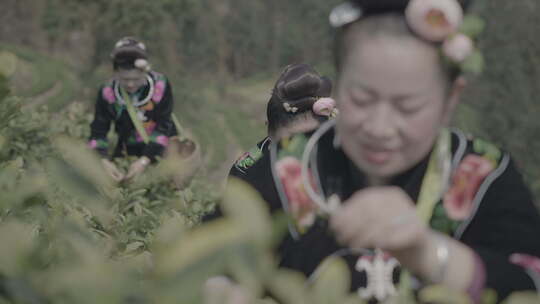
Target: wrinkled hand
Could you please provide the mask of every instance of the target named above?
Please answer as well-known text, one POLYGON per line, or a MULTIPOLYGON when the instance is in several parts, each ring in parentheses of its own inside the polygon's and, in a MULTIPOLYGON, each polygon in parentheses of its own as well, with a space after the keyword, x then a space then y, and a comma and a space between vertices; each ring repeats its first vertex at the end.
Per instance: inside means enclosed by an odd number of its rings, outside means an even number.
POLYGON ((204 285, 203 295, 205 304, 248 304, 254 302, 252 297, 247 290, 246 290, 239 285, 234 283, 225 277, 220 276, 218 277, 214 277, 207 280, 204 285))
POLYGON ((124 178, 124 173, 123 173, 118 169, 114 163, 107 159, 101 159, 104 168, 108 175, 112 177, 114 181, 119 182, 123 180, 124 178))
POLYGON ((429 240, 430 231, 417 215, 415 206, 410 198, 402 189, 395 187, 376 187, 362 190, 354 194, 343 206, 334 213, 330 220, 331 227, 335 232, 337 240, 351 248, 378 248, 399 255, 416 250, 424 246, 429 240))
POLYGON ((330 219, 330 225, 333 230, 338 241, 353 249, 379 248, 387 252, 397 259, 401 265, 424 279, 428 282, 444 284, 456 290, 467 290, 470 286, 470 281, 473 277, 474 264, 474 255, 472 250, 465 245, 447 236, 441 236, 426 226, 417 214, 416 209, 411 199, 402 189, 395 187, 377 187, 358 191, 333 214, 330 219), (450 258, 446 262, 440 259, 438 252, 442 245, 446 248, 450 258))
POLYGON ((145 156, 142 156, 137 160, 132 163, 127 174, 125 175, 124 180, 129 180, 142 173, 146 168, 150 162, 149 158, 145 156))

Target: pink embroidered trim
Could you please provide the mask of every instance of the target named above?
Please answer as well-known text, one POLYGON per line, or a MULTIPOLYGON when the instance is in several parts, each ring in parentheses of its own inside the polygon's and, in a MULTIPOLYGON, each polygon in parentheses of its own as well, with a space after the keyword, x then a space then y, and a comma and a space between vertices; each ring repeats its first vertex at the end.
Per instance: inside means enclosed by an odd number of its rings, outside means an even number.
POLYGON ((89 141, 88 143, 88 147, 92 148, 90 149, 95 149, 97 146, 97 140, 94 139, 94 140, 89 141))
POLYGON ((514 264, 522 267, 526 269, 531 270, 539 274, 540 274, 540 258, 525 254, 515 253, 510 256, 510 262, 514 264))
POLYGON ((167 147, 169 142, 169 138, 167 136, 163 136, 163 135, 161 136, 157 136, 156 138, 156 142, 161 145, 165 147, 167 147))
POLYGON ((472 213, 473 207, 473 200, 479 188, 485 179, 495 168, 494 164, 486 158, 474 154, 470 154, 461 162, 452 179, 452 183, 450 188, 444 196, 443 205, 447 214, 450 219, 460 221, 466 219, 472 213))
POLYGON ((115 102, 115 97, 113 89, 110 87, 104 87, 102 91, 102 95, 105 100, 109 103, 111 104, 115 102))
POLYGON ((480 257, 476 254, 474 254, 474 268, 473 277, 467 291, 473 303, 480 303, 482 298, 483 291, 485 287, 486 279, 486 272, 484 263, 480 257))
MULTIPOLYGON (((146 133, 146 134, 150 136, 153 132, 156 127, 156 123, 155 122, 151 122, 145 127, 146 133)), ((140 132, 136 132, 136 141, 138 142, 142 142, 144 141, 142 137, 139 133, 140 132)))
POLYGON ((154 102, 159 103, 162 99, 164 95, 165 87, 165 82, 161 80, 155 84, 155 88, 154 93, 152 99, 154 102))
POLYGON ((291 156, 287 156, 279 160, 275 165, 276 172, 283 186, 285 194, 288 200, 290 211, 293 217, 297 222, 298 227, 302 232, 306 230, 315 222, 316 216, 316 206, 309 196, 306 192, 304 186, 301 173, 301 164, 299 160, 291 156))

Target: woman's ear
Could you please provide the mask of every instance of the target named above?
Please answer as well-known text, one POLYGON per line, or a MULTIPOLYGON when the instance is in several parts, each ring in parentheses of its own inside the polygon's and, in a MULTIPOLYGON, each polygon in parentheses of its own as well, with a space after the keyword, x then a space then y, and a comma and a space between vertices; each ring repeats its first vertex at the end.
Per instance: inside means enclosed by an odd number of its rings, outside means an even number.
POLYGON ((463 76, 458 76, 451 86, 449 94, 444 110, 444 124, 447 125, 450 123, 452 116, 455 110, 461 99, 462 94, 464 90, 467 86, 467 79, 463 76))

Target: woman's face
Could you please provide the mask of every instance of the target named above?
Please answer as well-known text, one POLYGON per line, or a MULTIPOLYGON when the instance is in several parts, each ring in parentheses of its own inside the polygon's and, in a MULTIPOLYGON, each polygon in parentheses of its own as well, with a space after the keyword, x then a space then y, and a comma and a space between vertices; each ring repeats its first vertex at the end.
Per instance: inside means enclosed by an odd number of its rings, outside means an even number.
POLYGON ((364 36, 361 45, 349 45, 348 55, 341 70, 337 90, 338 107, 340 111, 337 125, 342 147, 351 160, 372 179, 385 181, 411 168, 429 153, 440 130, 447 122, 459 94, 448 94, 439 61, 439 56, 436 48, 412 37, 396 37, 364 36))
POLYGON ((147 84, 146 73, 138 69, 120 69, 115 72, 115 76, 117 80, 118 80, 120 84, 127 92, 131 94, 135 93, 138 89, 147 84))

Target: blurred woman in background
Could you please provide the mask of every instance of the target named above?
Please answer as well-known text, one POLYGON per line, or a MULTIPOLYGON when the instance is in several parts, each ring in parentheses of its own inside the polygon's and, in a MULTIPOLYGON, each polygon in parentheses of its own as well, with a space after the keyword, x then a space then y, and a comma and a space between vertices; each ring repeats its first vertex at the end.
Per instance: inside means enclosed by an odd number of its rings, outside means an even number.
MULTIPOLYGON (((271 142, 296 133, 309 131, 317 128, 320 124, 336 114, 335 103, 331 97, 332 84, 329 78, 322 76, 308 64, 293 64, 286 67, 277 80, 273 89, 270 99, 267 104, 267 120, 268 136, 239 158, 231 169, 228 178, 238 178, 248 183, 260 191, 264 200, 270 204, 270 210, 276 210, 281 207, 273 181, 270 167, 269 148, 271 142)), ((221 211, 217 208, 214 213, 207 215, 206 220, 221 216, 221 211)))
POLYGON ((94 119, 91 125, 91 134, 89 142, 89 146, 100 154, 105 168, 115 181, 130 179, 144 171, 150 163, 156 161, 156 157, 161 156, 168 145, 170 137, 176 135, 177 131, 171 118, 173 110, 173 97, 171 85, 165 75, 152 71, 148 58, 146 46, 141 42, 133 38, 127 37, 121 39, 116 43, 111 55, 114 74, 112 78, 100 87, 96 102, 94 119), (118 138, 112 158, 130 155, 139 157, 131 165, 126 175, 120 171, 110 159, 108 155, 109 147, 107 136, 112 122, 118 138))

